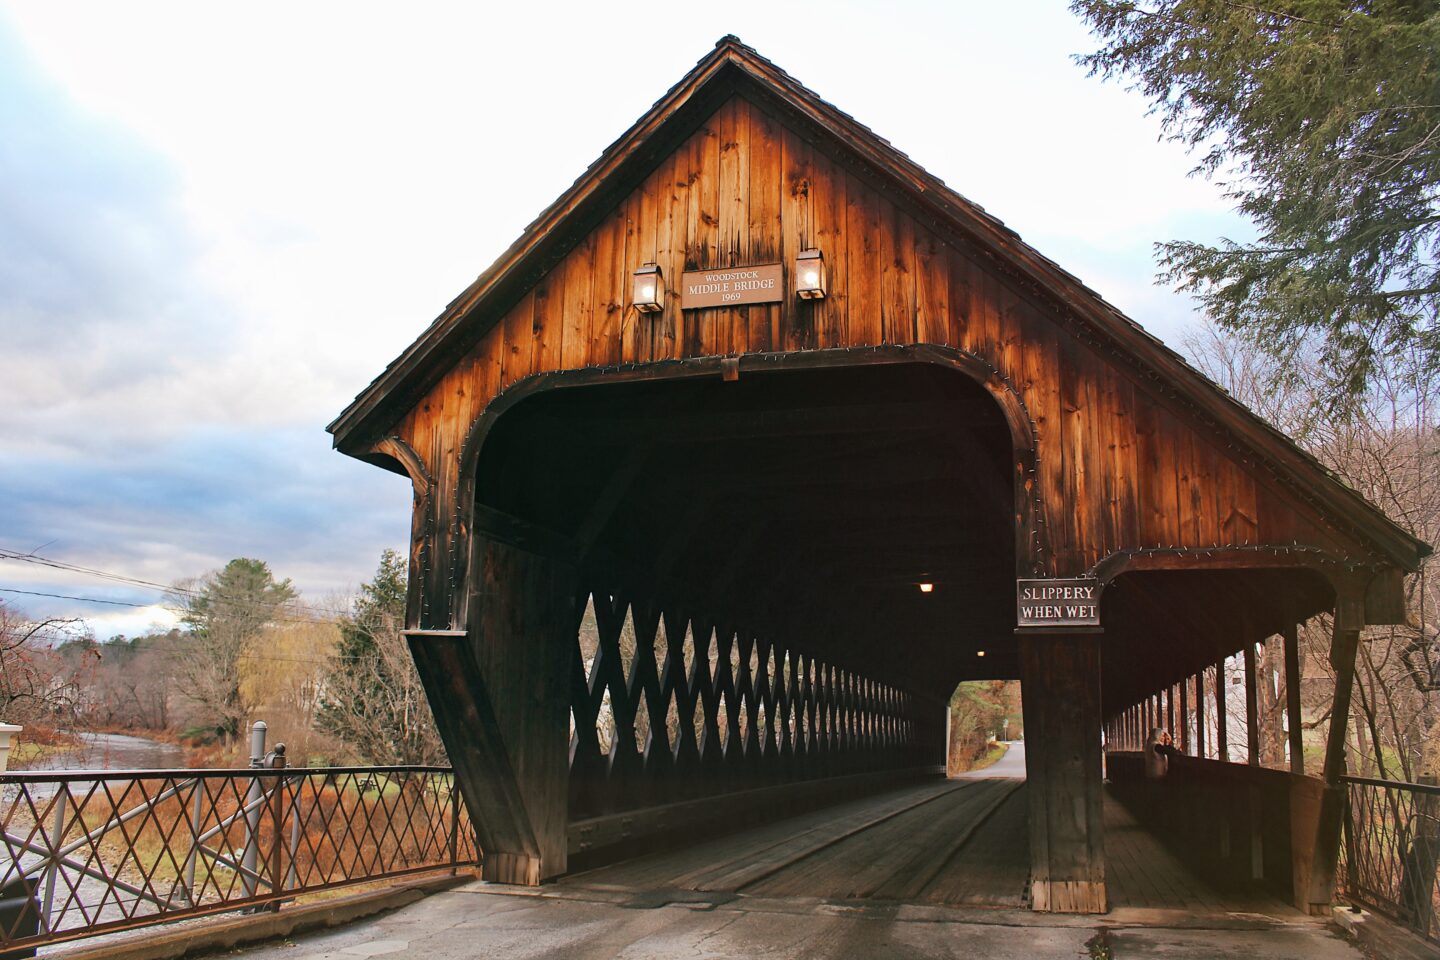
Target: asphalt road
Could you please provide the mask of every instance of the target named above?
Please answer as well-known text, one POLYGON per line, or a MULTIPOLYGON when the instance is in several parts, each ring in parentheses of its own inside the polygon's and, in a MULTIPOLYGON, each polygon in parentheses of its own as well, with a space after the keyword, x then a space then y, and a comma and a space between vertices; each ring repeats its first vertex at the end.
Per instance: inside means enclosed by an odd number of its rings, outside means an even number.
POLYGON ((1005 778, 1024 779, 1026 774, 1025 767, 1025 745, 1023 741, 1009 741, 1006 753, 994 765, 980 770, 959 774, 956 778, 1005 778))

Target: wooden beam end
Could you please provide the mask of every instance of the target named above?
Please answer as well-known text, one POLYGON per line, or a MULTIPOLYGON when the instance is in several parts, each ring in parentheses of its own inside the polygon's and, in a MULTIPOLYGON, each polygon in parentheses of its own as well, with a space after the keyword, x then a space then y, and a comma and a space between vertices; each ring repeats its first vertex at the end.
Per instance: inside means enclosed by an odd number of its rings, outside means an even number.
POLYGON ((545 873, 540 856, 497 852, 484 854, 481 872, 482 879, 489 882, 523 886, 539 886, 545 873))
POLYGON ((1102 914, 1108 912, 1108 899, 1105 881, 1062 881, 1034 880, 1031 884, 1031 906, 1034 911, 1041 912, 1079 914, 1102 914))

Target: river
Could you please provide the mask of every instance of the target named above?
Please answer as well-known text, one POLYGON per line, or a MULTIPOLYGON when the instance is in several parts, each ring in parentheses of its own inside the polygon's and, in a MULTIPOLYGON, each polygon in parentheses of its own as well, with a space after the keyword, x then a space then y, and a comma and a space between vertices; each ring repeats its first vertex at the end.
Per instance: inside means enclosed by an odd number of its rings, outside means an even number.
MULTIPOLYGON (((183 747, 142 737, 122 734, 85 732, 78 734, 81 744, 77 749, 56 753, 24 765, 24 771, 49 770, 118 770, 179 768, 186 766, 186 752, 183 747)), ((11 765, 11 772, 23 772, 15 765, 11 765)))

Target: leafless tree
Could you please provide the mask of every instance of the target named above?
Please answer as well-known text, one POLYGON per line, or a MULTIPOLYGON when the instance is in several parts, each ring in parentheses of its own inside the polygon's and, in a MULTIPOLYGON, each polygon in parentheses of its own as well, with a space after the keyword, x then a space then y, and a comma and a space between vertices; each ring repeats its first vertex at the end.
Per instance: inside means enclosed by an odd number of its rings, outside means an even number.
POLYGON ((77 621, 57 618, 33 620, 0 599, 0 720, 23 723, 38 720, 69 720, 74 714, 81 692, 81 677, 86 663, 71 664, 55 649, 63 643, 88 640, 88 634, 77 621))
MULTIPOLYGON (((1336 476, 1365 496, 1411 533, 1432 544, 1440 538, 1440 408, 1435 405, 1440 379, 1417 355, 1391 354, 1378 372, 1377 380, 1352 411, 1336 412, 1317 391, 1325 379, 1316 356, 1300 348, 1283 367, 1264 352, 1209 325, 1193 332, 1184 345, 1200 369, 1236 397, 1294 438, 1336 476)), ((1404 624, 1366 628, 1357 658, 1357 686, 1350 729, 1352 767, 1359 772, 1406 779, 1440 770, 1440 600, 1429 584, 1432 562, 1405 580, 1407 608, 1404 624)), ((1333 679, 1328 659, 1331 619, 1323 615, 1304 625, 1301 641, 1305 699, 1311 707, 1311 726, 1324 726, 1333 679)), ((1267 762, 1279 759, 1279 703, 1266 696, 1281 671, 1278 643, 1264 659, 1260 707, 1270 729, 1267 762)))
POLYGON ((169 728, 172 721, 172 704, 174 700, 176 655, 185 641, 178 630, 130 639, 116 637, 93 648, 98 659, 88 678, 82 698, 79 720, 86 725, 148 731, 161 731, 169 728))
POLYGON ((374 580, 362 585, 345 615, 339 618, 339 638, 324 674, 317 717, 320 727, 348 745, 365 761, 382 764, 423 764, 443 762, 446 756, 423 687, 404 636, 406 559, 393 550, 384 551, 374 580))

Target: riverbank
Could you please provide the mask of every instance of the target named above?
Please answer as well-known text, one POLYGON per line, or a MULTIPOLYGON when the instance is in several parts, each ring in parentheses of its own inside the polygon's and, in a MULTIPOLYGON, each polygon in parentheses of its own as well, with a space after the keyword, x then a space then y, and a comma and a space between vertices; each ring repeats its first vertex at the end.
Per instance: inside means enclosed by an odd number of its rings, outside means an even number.
POLYGON ((31 765, 78 749, 82 743, 77 733, 62 731, 40 724, 26 723, 21 734, 12 738, 8 760, 8 769, 14 771, 30 769, 31 765))
POLYGON ((177 768, 190 766, 189 750, 185 746, 146 735, 95 731, 59 731, 41 727, 27 727, 11 748, 9 767, 10 772, 24 772, 69 769, 96 770, 177 768))
POLYGON ((974 773, 989 768, 1003 759, 1008 752, 1009 744, 1005 742, 990 741, 984 752, 975 757, 967 764, 957 764, 952 758, 952 766, 949 772, 949 776, 974 773))

